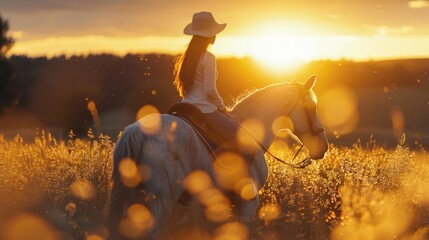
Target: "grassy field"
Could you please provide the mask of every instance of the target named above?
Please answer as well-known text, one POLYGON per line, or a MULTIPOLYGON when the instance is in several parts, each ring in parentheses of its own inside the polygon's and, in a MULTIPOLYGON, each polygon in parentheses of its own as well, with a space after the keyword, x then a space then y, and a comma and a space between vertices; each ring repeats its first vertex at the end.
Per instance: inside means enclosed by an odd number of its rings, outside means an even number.
MULTIPOLYGON (((173 239, 339 239, 429 239, 429 155, 423 147, 412 151, 406 146, 405 136, 402 136, 395 149, 386 149, 377 145, 376 140, 372 139, 367 143, 356 142, 352 147, 339 147, 332 145, 326 158, 301 170, 288 168, 268 157, 270 169, 269 181, 260 192, 261 204, 252 228, 236 223, 219 224, 208 232, 201 222, 204 218, 201 209, 191 210, 180 206, 173 217, 178 225, 173 239)), ((107 239, 108 230, 103 226, 112 164, 113 137, 102 135, 96 136, 90 131, 85 139, 76 138, 71 131, 68 140, 56 140, 48 133, 40 131, 32 142, 24 142, 20 135, 9 141, 0 135, 0 227, 1 239, 33 239, 35 235, 42 239, 85 239, 92 240, 107 239)), ((294 153, 290 150, 274 146, 270 149, 276 154, 283 157, 289 157, 294 153)))

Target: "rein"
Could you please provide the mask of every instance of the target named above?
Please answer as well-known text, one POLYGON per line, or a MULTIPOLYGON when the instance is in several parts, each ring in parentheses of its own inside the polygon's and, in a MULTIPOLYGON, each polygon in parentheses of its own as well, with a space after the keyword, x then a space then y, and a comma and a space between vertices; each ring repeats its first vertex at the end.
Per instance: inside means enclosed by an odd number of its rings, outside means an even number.
MULTIPOLYGON (((304 147, 304 144, 301 144, 300 148, 298 150, 294 155, 294 156, 291 161, 288 162, 276 156, 272 153, 259 141, 251 134, 245 129, 237 123, 234 121, 237 125, 249 135, 251 136, 254 141, 258 144, 260 148, 270 155, 272 157, 279 162, 284 164, 290 167, 299 169, 300 168, 304 168, 312 163, 310 157, 307 157, 300 162, 295 164, 293 162, 304 147)), ((298 99, 292 108, 288 113, 287 116, 289 116, 293 111, 296 107, 303 96, 302 97, 302 92, 299 85, 296 85, 299 90, 299 97, 298 99)), ((308 127, 312 128, 312 126, 308 127)), ((312 130, 314 133, 313 128, 312 130)), ((309 117, 308 115, 307 118, 309 117)))
POLYGON ((290 167, 295 168, 303 168, 311 164, 311 160, 310 157, 306 157, 305 159, 298 163, 297 164, 293 163, 292 162, 293 161, 295 160, 297 156, 300 152, 304 146, 302 143, 300 147, 293 157, 291 162, 290 162, 287 162, 279 158, 270 152, 264 147, 260 144, 259 144, 262 149, 266 151, 269 155, 279 162, 280 162, 290 167))

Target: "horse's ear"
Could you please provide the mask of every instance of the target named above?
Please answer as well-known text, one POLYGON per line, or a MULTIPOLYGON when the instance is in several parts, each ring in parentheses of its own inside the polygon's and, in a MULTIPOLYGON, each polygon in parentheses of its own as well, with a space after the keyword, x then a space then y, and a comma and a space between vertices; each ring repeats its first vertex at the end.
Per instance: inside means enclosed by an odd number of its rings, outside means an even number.
POLYGON ((316 81, 317 75, 313 75, 309 78, 308 78, 304 84, 305 89, 308 90, 312 89, 314 86, 316 81))

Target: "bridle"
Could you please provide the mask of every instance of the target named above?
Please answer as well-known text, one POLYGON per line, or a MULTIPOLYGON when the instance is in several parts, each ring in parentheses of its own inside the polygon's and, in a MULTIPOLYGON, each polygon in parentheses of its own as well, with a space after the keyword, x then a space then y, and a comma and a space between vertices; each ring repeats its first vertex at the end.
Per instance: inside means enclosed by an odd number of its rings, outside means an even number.
POLYGON ((316 135, 325 131, 326 130, 322 127, 314 127, 316 126, 314 116, 312 113, 312 109, 310 109, 310 106, 305 101, 305 97, 309 95, 308 91, 305 91, 303 86, 298 84, 293 84, 297 87, 299 94, 299 98, 294 106, 288 114, 288 115, 292 113, 299 101, 302 101, 304 104, 304 108, 306 116, 308 127, 309 125, 311 135, 316 135))
MULTIPOLYGON (((315 120, 311 112, 311 110, 307 103, 305 103, 305 98, 309 95, 308 91, 305 91, 303 86, 296 83, 293 85, 297 87, 299 96, 297 100, 294 105, 288 113, 287 116, 288 116, 293 112, 300 101, 302 101, 304 105, 305 113, 308 125, 310 129, 311 136, 317 135, 325 131, 323 127, 315 127, 315 120)), ((291 161, 288 162, 278 157, 273 154, 259 141, 251 134, 246 130, 240 126, 243 130, 247 132, 261 148, 263 150, 276 160, 290 167, 295 168, 303 168, 311 164, 311 158, 307 157, 298 163, 293 163, 293 162, 304 147, 304 144, 302 144, 295 154, 291 161)))

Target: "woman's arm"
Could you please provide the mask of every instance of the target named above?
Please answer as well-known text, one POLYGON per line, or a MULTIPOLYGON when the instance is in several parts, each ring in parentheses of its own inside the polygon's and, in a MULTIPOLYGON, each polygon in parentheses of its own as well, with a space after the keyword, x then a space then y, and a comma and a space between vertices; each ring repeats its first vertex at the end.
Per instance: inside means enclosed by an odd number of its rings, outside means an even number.
POLYGON ((208 52, 207 52, 205 57, 204 68, 204 89, 205 93, 210 101, 217 106, 218 110, 222 111, 226 109, 222 99, 219 94, 216 87, 217 73, 216 64, 216 60, 214 55, 208 52))

